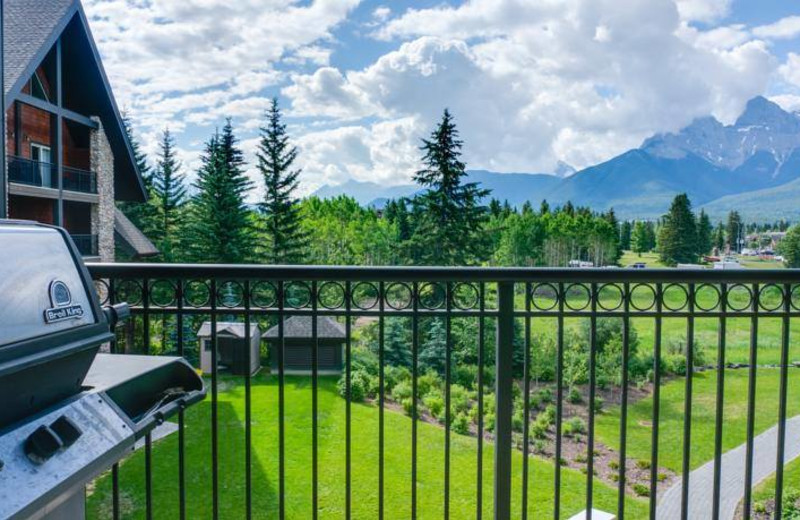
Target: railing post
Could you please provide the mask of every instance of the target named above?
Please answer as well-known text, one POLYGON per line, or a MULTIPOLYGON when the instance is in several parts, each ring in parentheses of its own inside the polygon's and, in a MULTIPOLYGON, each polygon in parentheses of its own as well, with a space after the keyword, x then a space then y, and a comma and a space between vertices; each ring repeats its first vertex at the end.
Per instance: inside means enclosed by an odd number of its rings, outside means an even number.
POLYGON ((496 366, 496 389, 495 393, 496 405, 495 440, 494 495, 494 520, 511 520, 511 473, 513 385, 512 369, 514 329, 514 283, 501 281, 498 285, 498 304, 496 366))

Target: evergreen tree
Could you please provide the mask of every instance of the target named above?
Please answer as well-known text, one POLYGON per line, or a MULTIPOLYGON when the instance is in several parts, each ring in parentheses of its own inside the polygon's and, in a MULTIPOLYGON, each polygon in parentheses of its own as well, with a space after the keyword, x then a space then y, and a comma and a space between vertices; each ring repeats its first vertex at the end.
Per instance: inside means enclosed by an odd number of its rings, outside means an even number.
POLYGON ((156 206, 158 216, 154 238, 161 253, 164 261, 171 262, 176 260, 180 249, 179 245, 182 237, 181 228, 181 212, 186 202, 187 194, 187 189, 184 183, 184 178, 180 171, 181 166, 175 154, 175 140, 167 128, 163 133, 156 167, 153 172, 152 179, 153 196, 151 200, 156 206))
POLYGON ((623 250, 631 250, 631 245, 632 225, 630 221, 623 221, 620 226, 620 248, 623 250))
POLYGON ((609 263, 612 264, 617 264, 622 255, 622 250, 620 238, 620 230, 619 223, 613 208, 611 208, 607 213, 603 214, 603 218, 609 223, 613 231, 612 241, 613 253, 609 263))
POLYGON ((709 217, 704 210, 701 210, 697 223, 697 253, 702 256, 710 253, 713 247, 713 228, 709 217))
POLYGON ((713 243, 713 247, 717 249, 718 253, 722 253, 725 247, 726 239, 725 232, 725 228, 720 221, 714 231, 713 243))
POLYGON ((275 264, 290 264, 301 263, 304 259, 308 243, 308 237, 301 227, 298 200, 293 196, 298 186, 299 169, 292 169, 297 156, 297 148, 290 144, 285 125, 282 120, 277 98, 273 98, 267 117, 267 125, 261 128, 261 135, 257 153, 258 168, 264 179, 266 189, 264 199, 260 205, 260 210, 264 218, 266 239, 270 246, 266 254, 268 263, 275 264))
POLYGON ((780 243, 778 247, 779 251, 783 256, 786 267, 791 268, 800 268, 800 225, 795 225, 789 229, 785 237, 780 243))
POLYGON ((731 211, 728 216, 726 230, 727 239, 726 243, 731 252, 738 252, 740 249, 740 240, 744 240, 744 234, 743 223, 740 214, 736 211, 731 211))
POLYGON ((229 119, 221 134, 215 134, 207 143, 195 184, 196 193, 192 200, 189 235, 191 259, 197 262, 222 263, 243 263, 253 258, 253 239, 249 212, 245 203, 245 198, 252 185, 243 172, 243 163, 241 151, 237 147, 229 119))
POLYGON ((697 229, 695 217, 691 210, 691 202, 686 194, 679 194, 673 201, 669 211, 664 217, 664 223, 659 232, 659 252, 661 261, 667 264, 673 265, 677 263, 692 263, 697 261, 697 229))
POLYGON ((445 374, 446 360, 447 338, 444 320, 437 318, 432 318, 425 329, 427 332, 425 339, 422 343, 419 353, 419 363, 423 370, 427 369, 431 369, 440 374, 445 374))
POLYGON ((147 199, 142 202, 119 202, 118 205, 121 211, 148 237, 154 237, 158 222, 157 207, 153 200, 154 196, 153 189, 152 172, 147 162, 146 155, 142 152, 140 144, 134 134, 131 121, 127 114, 123 114, 122 119, 124 129, 132 150, 137 167, 141 175, 147 199))
POLYGON ((423 160, 425 168, 415 173, 414 180, 428 190, 414 199, 414 203, 419 209, 421 218, 411 239, 411 247, 415 250, 414 257, 421 263, 431 265, 464 265, 477 263, 487 256, 486 246, 487 240, 482 228, 487 216, 486 207, 481 205, 481 200, 489 194, 488 190, 482 189, 475 183, 463 183, 462 179, 466 176, 465 165, 460 159, 462 144, 452 117, 445 109, 441 122, 433 132, 430 139, 423 140, 423 160))
POLYGON ((502 205, 500 201, 496 198, 492 198, 489 204, 489 212, 491 216, 496 218, 501 216, 502 212, 502 205))
POLYGON ((633 228, 631 239, 632 250, 640 256, 643 253, 651 251, 650 242, 650 238, 646 224, 641 221, 637 221, 633 228))
POLYGON ((384 345, 384 361, 387 366, 400 366, 410 368, 412 364, 412 354, 410 346, 412 344, 409 324, 407 319, 400 318, 386 320, 385 338, 384 345))
POLYGON ((549 214, 550 212, 550 206, 547 200, 543 199, 540 206, 540 214, 544 215, 545 214, 549 214))

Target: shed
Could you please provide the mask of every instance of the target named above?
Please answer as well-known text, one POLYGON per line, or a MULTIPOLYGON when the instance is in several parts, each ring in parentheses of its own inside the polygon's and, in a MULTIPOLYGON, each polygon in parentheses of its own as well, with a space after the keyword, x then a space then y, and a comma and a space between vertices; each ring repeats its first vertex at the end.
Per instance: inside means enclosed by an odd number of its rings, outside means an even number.
MULTIPOLYGON (((261 332, 257 325, 251 323, 250 330, 250 345, 246 345, 246 331, 245 324, 234 322, 217 322, 217 356, 218 370, 223 370, 235 375, 253 375, 261 368, 260 355, 261 332), (248 366, 248 352, 250 357, 248 366)), ((200 360, 203 373, 211 373, 213 369, 212 358, 212 323, 207 321, 202 324, 197 334, 200 350, 200 360)))
MULTIPOLYGON (((312 316, 292 316, 283 321, 284 345, 284 370, 293 373, 309 373, 313 370, 312 361, 313 344, 312 329, 312 316)), ((317 329, 317 365, 318 373, 336 374, 341 372, 343 367, 343 346, 346 340, 346 334, 342 325, 330 317, 319 315, 316 319, 317 329)), ((274 372, 278 370, 278 349, 280 345, 279 328, 277 324, 265 333, 265 337, 269 343, 271 368, 274 372)))

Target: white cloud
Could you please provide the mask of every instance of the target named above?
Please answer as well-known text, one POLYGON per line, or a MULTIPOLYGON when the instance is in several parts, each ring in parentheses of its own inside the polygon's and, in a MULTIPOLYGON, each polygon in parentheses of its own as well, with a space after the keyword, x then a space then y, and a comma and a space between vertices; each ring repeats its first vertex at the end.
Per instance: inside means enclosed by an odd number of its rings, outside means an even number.
POLYGON ((753 29, 753 34, 762 38, 777 39, 791 39, 800 36, 800 16, 789 16, 771 24, 757 27, 753 29))
MULTIPOLYGON (((592 165, 639 144, 643 138, 660 131, 673 131, 710 112, 726 122, 736 118, 749 98, 763 92, 776 65, 764 42, 750 38, 743 27, 735 26, 713 32, 702 32, 687 25, 686 5, 681 13, 671 0, 469 0, 459 7, 444 6, 407 12, 388 21, 374 33, 376 38, 405 41, 398 49, 382 56, 363 70, 344 72, 324 67, 311 74, 293 76, 291 85, 282 91, 291 99, 293 112, 307 116, 318 115, 352 121, 367 117, 385 122, 408 117, 420 122, 416 140, 425 135, 446 106, 452 109, 466 144, 466 159, 470 167, 507 171, 552 171, 560 159, 577 167, 592 165)), ((348 139, 360 139, 372 157, 375 144, 367 139, 372 126, 349 127, 348 139)), ((729 3, 713 2, 691 16, 722 16, 729 3)), ((328 134, 315 136, 323 142, 334 137, 328 134)), ((331 180, 340 172, 328 172, 331 180)))
POLYGON ((783 109, 788 111, 800 113, 800 95, 790 94, 783 94, 781 95, 770 96, 770 100, 780 105, 783 109))
POLYGON ((789 53, 785 63, 780 66, 779 71, 780 74, 784 80, 796 87, 800 87, 800 54, 794 53, 789 53))
POLYGON ((732 2, 732 0, 675 0, 680 14, 681 18, 688 21, 713 22, 723 18, 729 14, 732 2))
MULTIPOLYGON (((295 0, 150 0, 85 0, 88 17, 120 105, 128 107, 137 125, 145 127, 159 127, 173 121, 207 121, 205 114, 218 113, 228 107, 243 109, 246 105, 258 112, 262 105, 248 101, 248 97, 279 81, 282 76, 274 66, 288 56, 317 65, 326 63, 330 53, 317 43, 332 40, 332 31, 361 0, 317 0, 301 4, 295 0)), ((245 114, 254 117, 256 112, 245 114)))

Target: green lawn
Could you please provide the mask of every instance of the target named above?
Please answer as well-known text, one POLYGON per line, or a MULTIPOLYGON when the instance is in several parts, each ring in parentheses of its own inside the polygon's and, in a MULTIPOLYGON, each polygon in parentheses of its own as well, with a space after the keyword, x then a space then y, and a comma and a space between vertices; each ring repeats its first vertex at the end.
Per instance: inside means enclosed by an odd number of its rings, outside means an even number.
MULTIPOLYGON (((717 377, 715 371, 695 374, 693 382, 691 448, 691 465, 694 469, 713 458, 714 443, 717 377)), ((663 386, 661 391, 659 431, 659 465, 680 472, 682 466, 684 415, 684 378, 678 378, 663 386)), ((723 442, 723 452, 746 442, 748 370, 726 370, 725 379, 723 442)), ((757 375, 755 428, 758 435, 778 422, 779 369, 759 369, 757 375)), ((651 440, 652 398, 646 398, 629 407, 628 436, 628 455, 634 459, 650 459, 651 440)), ((597 439, 615 448, 619 446, 619 408, 600 415, 597 420, 597 439)), ((792 368, 789 373, 788 418, 800 413, 800 372, 792 368)))
MULTIPOLYGON (((785 498, 790 494, 795 494, 800 493, 800 458, 796 458, 784 467, 784 482, 783 493, 785 498)), ((769 499, 774 499, 776 479, 774 475, 761 482, 753 491, 753 503, 756 510, 762 507, 765 502, 769 499)))
POLYGON ((643 253, 640 255, 632 251, 624 251, 619 263, 621 266, 625 267, 637 263, 645 263, 648 268, 663 268, 667 267, 659 261, 659 257, 657 253, 643 253))
MULTIPOLYGON (((343 518, 345 498, 345 401, 336 394, 335 379, 321 377, 319 396, 319 507, 320 518, 343 518)), ((253 512, 255 518, 276 518, 278 486, 277 386, 273 377, 259 376, 253 380, 253 512)), ((309 378, 289 378, 286 388, 287 415, 286 478, 287 518, 311 518, 311 394, 309 378)), ((244 387, 231 379, 222 379, 219 405, 219 431, 220 519, 243 519, 245 502, 244 467, 244 387)), ((375 519, 378 499, 378 410, 375 406, 358 404, 353 409, 353 518, 375 519)), ((188 518, 211 518, 210 403, 206 401, 187 411, 186 446, 187 496, 188 518)), ((402 414, 386 411, 386 517, 406 520, 410 516, 411 420, 402 414)), ((440 427, 420 423, 418 480, 419 518, 442 518, 444 433, 440 427)), ((476 489, 476 438, 452 435, 451 518, 474 518, 476 489)), ((177 436, 173 435, 153 446, 155 518, 178 518, 177 436)), ((144 455, 140 450, 124 462, 121 471, 122 504, 125 518, 144 518, 144 455)), ((529 511, 532 519, 552 515, 552 485, 554 468, 550 462, 534 458, 531 462, 529 511)), ((585 476, 578 472, 564 469, 562 484, 562 511, 566 517, 581 510, 585 499, 585 476)), ((106 474, 98 482, 88 501, 89 517, 108 518, 110 510, 110 478, 106 474)), ((487 444, 485 451, 483 496, 485 516, 489 517, 492 501, 492 446, 487 444)), ((594 500, 597 508, 614 511, 616 504, 616 490, 596 481, 594 500)), ((514 517, 519 518, 522 454, 514 452, 514 517)), ((629 518, 646 517, 646 501, 629 499, 627 509, 629 518)))

